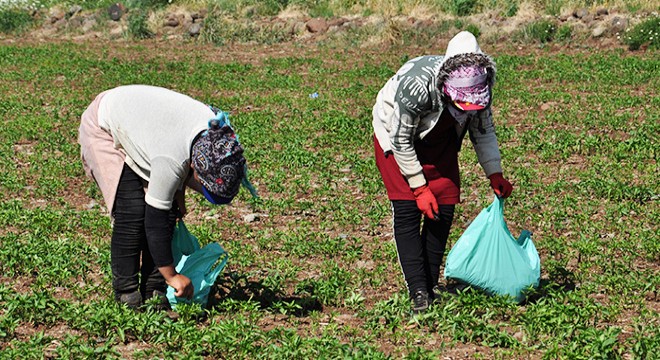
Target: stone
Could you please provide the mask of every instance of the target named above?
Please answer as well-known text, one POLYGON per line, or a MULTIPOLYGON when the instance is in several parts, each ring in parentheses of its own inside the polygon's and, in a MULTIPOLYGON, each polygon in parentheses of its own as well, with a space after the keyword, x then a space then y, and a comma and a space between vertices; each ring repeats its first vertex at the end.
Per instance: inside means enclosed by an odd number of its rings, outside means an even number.
POLYGON ((164 26, 171 27, 175 27, 179 26, 180 22, 177 17, 173 16, 169 16, 165 22, 164 26))
POLYGON ((50 24, 54 24, 63 19, 64 19, 65 15, 66 15, 65 11, 58 7, 54 7, 49 10, 49 20, 50 24))
POLYGON ((329 27, 327 22, 324 19, 320 18, 315 18, 310 20, 306 23, 306 27, 309 32, 314 33, 323 33, 327 31, 329 27))
POLYGON ((188 32, 190 36, 195 37, 199 35, 201 31, 202 27, 202 24, 200 23, 194 23, 188 28, 188 32))
POLYGON ((341 26, 347 22, 348 22, 348 20, 344 18, 336 18, 329 21, 328 24, 329 27, 334 26, 340 27, 341 26))
POLYGON ((77 14, 83 10, 82 6, 78 5, 73 5, 68 9, 67 14, 68 17, 72 17, 77 14))
POLYGON ((82 29, 83 33, 87 33, 93 29, 97 24, 97 22, 95 18, 91 17, 89 18, 85 18, 83 21, 81 31, 82 29))
POLYGON ((108 8, 108 14, 113 21, 119 21, 125 12, 125 7, 120 3, 115 3, 108 8))
POLYGON ((606 8, 601 7, 596 10, 596 15, 599 16, 604 16, 609 14, 609 10, 606 8))
POLYGON ((257 214, 251 213, 253 214, 248 214, 244 216, 243 215, 243 220, 248 223, 251 223, 260 220, 260 218, 259 214, 257 214))
POLYGON ((603 24, 598 24, 592 31, 592 37, 597 38, 603 36, 607 30, 607 27, 603 24))
POLYGON ((301 21, 297 21, 293 26, 293 34, 302 34, 306 30, 306 26, 305 22, 301 21))
POLYGON ((611 30, 615 33, 621 33, 625 31, 625 30, 628 26, 628 19, 623 17, 618 16, 614 16, 610 21, 611 30))
POLYGON ((193 22, 196 22, 198 20, 204 19, 206 15, 207 11, 204 9, 203 9, 198 12, 195 12, 191 14, 191 15, 193 22))
POLYGON ((581 8, 577 10, 573 13, 573 15, 574 17, 582 19, 583 18, 589 14, 588 10, 585 8, 581 8))
POLYGON ((69 27, 76 28, 78 28, 82 26, 84 20, 82 17, 78 16, 70 19, 68 22, 69 27))

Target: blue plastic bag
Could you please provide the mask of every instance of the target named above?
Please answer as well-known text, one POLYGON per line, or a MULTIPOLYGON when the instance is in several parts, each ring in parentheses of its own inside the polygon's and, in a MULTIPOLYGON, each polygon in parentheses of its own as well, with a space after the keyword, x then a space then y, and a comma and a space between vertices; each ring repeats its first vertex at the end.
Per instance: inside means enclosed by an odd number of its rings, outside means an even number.
POLYGON ((450 278, 483 290, 488 293, 511 297, 515 301, 520 302, 525 299, 524 291, 531 286, 535 288, 539 286, 540 276, 540 258, 531 238, 531 233, 524 229, 517 240, 512 236, 505 222, 503 214, 503 201, 497 196, 493 203, 481 212, 467 228, 448 254, 445 269, 445 278, 450 278))
POLYGON ((183 221, 180 220, 175 227, 172 244, 172 249, 175 266, 177 272, 186 276, 190 279, 194 287, 194 294, 192 300, 176 297, 174 288, 168 285, 167 292, 167 297, 172 308, 175 309, 178 303, 197 303, 202 305, 202 307, 206 307, 210 290, 216 279, 225 266, 228 259, 228 254, 218 243, 211 243, 201 248, 198 239, 188 231, 183 221))

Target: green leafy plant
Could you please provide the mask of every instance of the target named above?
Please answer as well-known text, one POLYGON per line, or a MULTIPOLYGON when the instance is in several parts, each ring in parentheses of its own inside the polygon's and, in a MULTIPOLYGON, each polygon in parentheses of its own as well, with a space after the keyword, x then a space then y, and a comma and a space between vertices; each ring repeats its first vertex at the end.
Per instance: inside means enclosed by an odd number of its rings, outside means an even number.
POLYGON ((504 6, 505 6, 503 12, 502 10, 502 15, 505 17, 512 17, 516 15, 519 9, 519 5, 517 1, 509 1, 511 2, 506 2, 504 6))
POLYGON ((515 37, 520 40, 527 41, 532 41, 541 43, 545 43, 550 42, 554 39, 557 28, 554 22, 550 20, 537 20, 539 21, 534 21, 526 25, 523 29, 519 30, 515 37))
POLYGON ((205 20, 203 30, 201 36, 204 41, 217 45, 228 44, 242 42, 251 42, 261 44, 272 44, 282 42, 287 39, 291 38, 292 34, 287 27, 281 24, 272 24, 266 21, 243 21, 224 12, 218 7, 214 7, 205 20))
POLYGON ((472 14, 476 11, 477 5, 480 3, 476 0, 451 0, 444 6, 447 6, 450 13, 460 17, 465 16, 472 14))
POLYGON ((557 29, 555 36, 555 39, 559 41, 567 41, 571 39, 572 35, 572 30, 570 26, 571 25, 566 24, 561 26, 557 29))
POLYGON ((647 19, 631 28, 628 28, 620 37, 621 41, 628 46, 629 50, 638 50, 642 45, 647 45, 649 49, 660 49, 660 16, 656 15, 648 19, 647 19))
POLYGON ((33 17, 29 14, 27 10, 11 9, 6 9, 0 6, 0 32, 5 33, 16 33, 20 32, 29 28, 34 21, 33 17))
POLYGON ((469 23, 465 28, 465 30, 471 33, 477 38, 481 35, 481 31, 479 27, 477 25, 469 23))
MULTIPOLYGON (((485 358, 648 359, 660 353, 660 316, 657 311, 658 208, 657 149, 653 135, 660 132, 652 89, 660 88, 659 62, 653 51, 629 53, 617 48, 595 48, 585 51, 543 50, 481 44, 497 61, 498 79, 494 92, 493 113, 505 172, 516 187, 506 204, 506 220, 513 234, 529 228, 542 259, 542 286, 521 306, 471 290, 446 292, 425 314, 411 317, 409 296, 399 265, 391 228, 391 206, 373 158, 372 106, 377 92, 405 61, 437 48, 434 36, 401 28, 406 40, 387 50, 357 46, 353 38, 336 38, 343 42, 211 47, 183 41, 173 50, 127 41, 109 50, 107 42, 8 42, 0 47, 0 116, 0 172, 0 359, 75 358, 236 358, 240 359, 343 358, 369 359, 440 358, 478 349, 485 358), (110 241, 112 225, 94 181, 84 176, 76 137, 81 114, 97 92, 125 83, 143 83, 170 87, 230 112, 250 166, 251 178, 263 199, 253 203, 243 189, 231 205, 210 207, 202 195, 189 192, 187 222, 203 244, 218 242, 230 253, 228 267, 215 285, 210 309, 184 305, 176 312, 158 312, 150 302, 138 312, 116 304, 113 298, 110 241), (258 219, 248 223, 245 214, 258 214, 258 219), (413 40, 426 41, 422 49, 413 40)), ((447 250, 493 195, 467 139, 460 154, 463 201, 457 206, 447 250)), ((464 18, 456 29, 451 19, 429 32, 447 34, 470 24, 464 18)), ((373 36, 355 29, 350 35, 373 36)), ((339 2, 327 2, 334 12, 339 2)), ((553 40, 562 38, 559 26, 553 40)))
POLYGON ((127 35, 134 39, 145 39, 153 37, 154 33, 149 29, 148 22, 148 14, 146 10, 140 9, 135 9, 128 13, 127 24, 127 35))

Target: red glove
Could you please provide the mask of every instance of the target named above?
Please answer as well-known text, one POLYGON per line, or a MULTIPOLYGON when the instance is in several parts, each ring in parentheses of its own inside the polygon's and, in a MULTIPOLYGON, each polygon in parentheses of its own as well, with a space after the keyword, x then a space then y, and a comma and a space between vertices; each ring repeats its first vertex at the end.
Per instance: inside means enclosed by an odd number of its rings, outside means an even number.
POLYGON ((494 173, 488 177, 490 181, 491 186, 496 194, 498 196, 502 198, 506 198, 510 196, 513 190, 513 187, 511 183, 503 177, 502 173, 494 173))
POLYGON ((420 187, 413 190, 413 193, 416 199, 417 206, 425 216, 431 219, 435 219, 439 211, 437 202, 435 196, 426 184, 420 187))

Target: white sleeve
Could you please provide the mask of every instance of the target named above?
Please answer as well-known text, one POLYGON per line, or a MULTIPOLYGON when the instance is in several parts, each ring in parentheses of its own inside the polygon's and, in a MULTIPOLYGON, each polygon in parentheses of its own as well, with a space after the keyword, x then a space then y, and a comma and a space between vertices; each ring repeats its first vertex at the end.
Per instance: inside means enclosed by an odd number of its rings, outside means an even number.
POLYGON ((146 203, 157 209, 167 210, 171 209, 174 196, 177 190, 180 189, 187 173, 186 165, 177 162, 172 158, 164 156, 158 156, 151 160, 151 171, 149 185, 145 197, 146 203))

